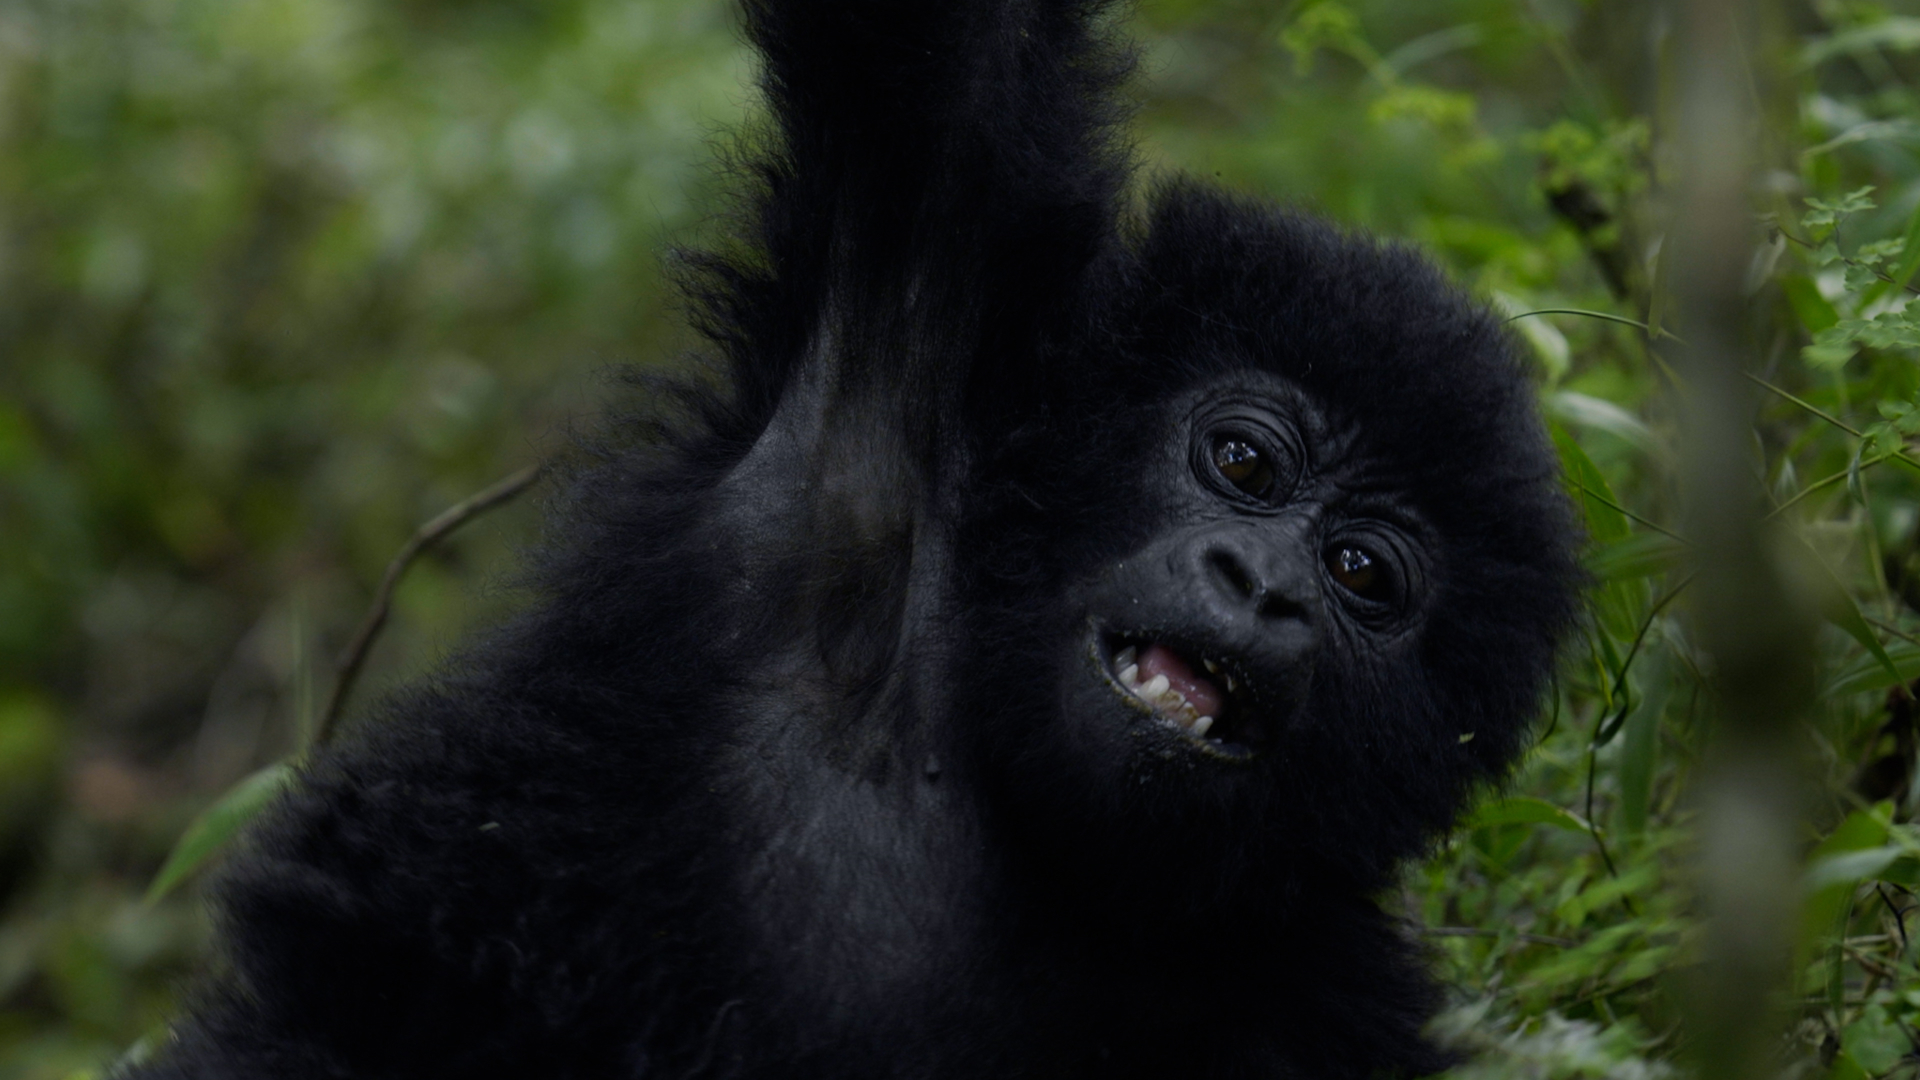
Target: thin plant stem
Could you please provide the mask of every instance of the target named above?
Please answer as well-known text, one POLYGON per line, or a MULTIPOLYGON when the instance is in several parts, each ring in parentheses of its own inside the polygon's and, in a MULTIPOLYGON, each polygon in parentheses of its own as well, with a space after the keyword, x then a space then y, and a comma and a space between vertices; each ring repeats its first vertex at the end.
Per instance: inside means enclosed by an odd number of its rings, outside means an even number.
POLYGON ((544 466, 539 463, 525 467, 453 506, 421 526, 406 542, 388 566, 368 611, 338 663, 338 674, 326 704, 312 732, 313 746, 325 745, 334 734, 343 705, 361 671, 374 642, 389 617, 393 595, 405 571, 424 551, 473 518, 509 501, 533 485, 541 476, 544 466))

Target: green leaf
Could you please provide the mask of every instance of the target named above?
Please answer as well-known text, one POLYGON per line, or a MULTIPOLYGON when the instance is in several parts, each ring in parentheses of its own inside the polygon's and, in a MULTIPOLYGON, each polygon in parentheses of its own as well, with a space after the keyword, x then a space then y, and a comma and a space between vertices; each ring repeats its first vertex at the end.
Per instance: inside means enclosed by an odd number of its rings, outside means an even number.
POLYGON ((1836 324, 1814 334, 1815 346, 1824 349, 1840 349, 1858 344, 1881 350, 1900 350, 1920 348, 1920 324, 1906 309, 1884 311, 1869 319, 1843 318, 1836 324))
POLYGON ((1872 1075, 1849 1054, 1843 1050, 1837 1053, 1827 1075, 1827 1080, 1873 1080, 1872 1075))
POLYGON ((1904 241, 1897 239, 1885 239, 1861 244, 1856 248, 1852 257, 1856 261, 1867 266, 1875 267, 1888 259, 1900 255, 1904 241))
POLYGON ((1834 596, 1825 607, 1824 615, 1827 619, 1861 644, 1889 677, 1899 680, 1903 674, 1864 618, 1852 597, 1843 592, 1834 596))
POLYGON ((294 775, 292 765, 282 762, 266 767, 241 780, 191 823, 176 844, 147 890, 146 901, 151 903, 163 897, 187 877, 215 856, 250 822, 288 786, 294 775))
POLYGON ((1878 1076, 1894 1069, 1913 1047, 1902 1024, 1880 1003, 1871 1003, 1863 1009, 1860 1018, 1843 1030, 1841 1040, 1848 1053, 1871 1075, 1878 1076))
POLYGON ((1889 273, 1892 282, 1880 281, 1863 296, 1862 307, 1871 304, 1907 284, 1920 269, 1920 204, 1916 204, 1914 212, 1910 215, 1904 237, 1900 260, 1889 273))
POLYGON ((1378 124, 1404 118, 1418 120, 1436 128, 1469 129, 1475 122, 1478 104, 1472 95, 1421 84, 1402 84, 1386 88, 1368 109, 1369 119, 1378 124))
POLYGON ((1802 359, 1811 366, 1822 369, 1836 369, 1842 366, 1859 351, 1851 345, 1815 345, 1802 348, 1802 359))
POLYGON ((1810 197, 1806 199, 1807 205, 1812 208, 1803 218, 1803 225, 1810 229, 1833 224, 1852 214, 1873 209, 1878 205, 1870 197, 1875 188, 1869 184, 1832 200, 1810 197))
POLYGON ((1864 850, 1882 845, 1889 835, 1888 822, 1892 804, 1881 803, 1872 808, 1853 811, 1816 846, 1809 856, 1811 862, 1839 854, 1864 850))
POLYGON ((1583 818, 1544 800, 1528 796, 1511 796, 1483 803, 1468 821, 1468 829, 1474 829, 1513 824, 1545 824, 1570 831, 1590 832, 1589 825, 1583 818))
POLYGON ((1920 888, 1920 859, 1909 851, 1904 851, 1902 858, 1880 871, 1877 876, 1879 880, 1894 884, 1909 890, 1920 888))
MULTIPOLYGON (((1886 674, 1896 680, 1900 679, 1901 673, 1871 627, 1866 621, 1853 598, 1829 566, 1809 547, 1807 551, 1810 559, 1823 573, 1827 587, 1821 606, 1824 617, 1862 645, 1874 659, 1881 664, 1886 674)), ((1856 453, 1854 466, 1857 471, 1858 457, 1856 453)))
POLYGON ((1887 16, 1843 29, 1833 34, 1811 39, 1803 55, 1803 62, 1809 66, 1816 65, 1836 56, 1880 50, 1909 51, 1920 48, 1920 19, 1909 16, 1887 16))
POLYGON ((1689 549, 1687 544, 1677 538, 1654 532, 1642 532, 1611 544, 1597 545, 1584 557, 1585 568, 1599 581, 1620 581, 1655 576, 1670 572, 1682 564, 1689 549))
POLYGON ((1663 238, 1652 258, 1651 279, 1646 317, 1649 339, 1657 341, 1667 334, 1666 323, 1670 301, 1671 283, 1670 278, 1672 245, 1663 238))
POLYGON ((1671 253, 1673 245, 1663 239, 1653 257, 1652 275, 1646 320, 1649 328, 1649 337, 1657 341, 1666 333, 1665 326, 1671 291, 1670 275, 1672 258, 1671 253))
POLYGON ((1839 313, 1820 291, 1812 279, 1804 275, 1790 275, 1781 280, 1782 289, 1801 324, 1810 333, 1818 333, 1836 325, 1840 319, 1839 313))
POLYGON ((1810 853, 1804 879, 1807 898, 1802 914, 1802 956, 1809 956, 1822 940, 1843 935, 1855 885, 1866 876, 1881 872, 1903 853, 1898 847, 1892 848, 1893 856, 1881 861, 1879 854, 1888 839, 1889 803, 1850 814, 1810 853))
POLYGON ((1809 867, 1806 876, 1807 888, 1817 890, 1836 885, 1851 886, 1863 881, 1875 878, 1905 854, 1904 849, 1898 846, 1889 845, 1860 851, 1852 851, 1826 856, 1809 867))
POLYGON ((1909 682, 1920 677, 1920 648, 1909 643, 1896 641, 1884 647, 1885 654, 1891 660, 1894 671, 1889 673, 1879 657, 1870 654, 1856 659, 1836 674, 1826 689, 1825 696, 1842 696, 1873 691, 1883 691, 1894 685, 1909 682))
POLYGON ((1857 456, 1864 458, 1874 457, 1890 450, 1897 449, 1902 443, 1901 435, 1892 423, 1882 422, 1869 425, 1863 429, 1857 456))
POLYGON ((1556 425, 1552 431, 1552 436, 1570 483, 1585 512, 1589 534, 1596 542, 1611 543, 1626 538, 1631 532, 1628 518, 1617 508, 1619 504, 1604 476, 1586 453, 1566 431, 1556 425))
POLYGON ((1616 404, 1573 391, 1562 391, 1551 395, 1547 402, 1550 412, 1558 419, 1570 425, 1607 432, 1625 440, 1657 459, 1663 459, 1668 456, 1661 441, 1644 422, 1616 404))
MULTIPOLYGON (((1578 926, 1593 912, 1609 907, 1624 897, 1647 890, 1656 881, 1656 867, 1644 863, 1625 870, 1618 876, 1607 875, 1595 879, 1579 892, 1556 908, 1556 914, 1572 925, 1578 926)), ((1615 923, 1602 933, 1622 932, 1639 935, 1643 929, 1636 920, 1624 920, 1615 923)))
POLYGON ((1302 77, 1311 74, 1315 53, 1325 47, 1352 56, 1370 66, 1378 60, 1361 34, 1358 17, 1345 5, 1337 0, 1310 0, 1281 34, 1281 42, 1293 55, 1297 71, 1302 77))
POLYGON ((1635 682, 1642 687, 1641 697, 1627 717, 1622 732, 1622 743, 1615 767, 1619 788, 1618 821, 1622 834, 1637 837, 1644 831, 1652 801, 1653 778, 1658 755, 1658 731, 1676 680, 1668 662, 1668 653, 1664 646, 1648 649, 1635 667, 1635 682))
MULTIPOLYGON (((1552 438, 1559 451, 1569 486, 1584 510, 1590 541, 1604 547, 1631 536, 1629 521, 1603 475, 1574 439, 1558 424, 1550 425, 1552 438)), ((1595 594, 1594 601, 1601 625, 1607 631, 1599 636, 1601 647, 1608 652, 1610 670, 1618 671, 1618 663, 1608 638, 1630 639, 1634 635, 1647 602, 1645 585, 1614 579, 1605 583, 1595 594)))

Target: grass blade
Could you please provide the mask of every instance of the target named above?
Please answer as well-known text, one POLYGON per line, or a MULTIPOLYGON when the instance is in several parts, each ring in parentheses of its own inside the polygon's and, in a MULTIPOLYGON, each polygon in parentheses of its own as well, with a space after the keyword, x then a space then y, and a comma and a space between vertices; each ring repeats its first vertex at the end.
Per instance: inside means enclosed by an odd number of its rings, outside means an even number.
POLYGON ((145 901, 152 903, 165 896, 181 882, 214 857, 288 785, 293 776, 292 765, 281 762, 266 767, 239 781, 189 825, 150 884, 145 901))

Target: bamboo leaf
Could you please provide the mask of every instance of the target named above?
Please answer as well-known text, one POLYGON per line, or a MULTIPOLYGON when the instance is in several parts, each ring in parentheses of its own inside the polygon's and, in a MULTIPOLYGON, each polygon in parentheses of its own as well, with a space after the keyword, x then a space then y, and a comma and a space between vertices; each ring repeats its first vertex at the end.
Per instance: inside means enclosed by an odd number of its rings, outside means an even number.
POLYGON ((1643 532, 1614 543, 1596 546, 1583 560, 1587 569, 1599 581, 1620 581, 1655 576, 1672 571, 1682 563, 1688 549, 1685 543, 1673 537, 1653 532, 1643 532))
POLYGON ((1853 598, 1831 568, 1809 547, 1807 551, 1811 562, 1819 568, 1824 577, 1826 588, 1821 605, 1823 617, 1862 645, 1873 659, 1880 664, 1886 674, 1895 681, 1904 681, 1902 674, 1872 628, 1865 619, 1853 598))
POLYGON ((1570 831, 1590 832, 1589 825, 1583 818, 1544 800, 1527 796, 1510 796, 1485 803, 1477 810, 1468 823, 1470 829, 1513 824, 1545 824, 1570 831))
POLYGON ((1590 536, 1597 542, 1610 543, 1625 539, 1631 532, 1629 520, 1619 508, 1619 501, 1602 473, 1576 441, 1561 427, 1554 425, 1552 436, 1568 478, 1584 510, 1590 536))
POLYGON ((1652 802, 1653 779, 1658 756, 1658 732, 1675 682, 1664 647, 1649 650, 1636 668, 1635 680, 1642 688, 1640 698, 1626 718, 1620 752, 1614 766, 1619 786, 1618 823, 1622 833, 1628 836, 1637 836, 1644 832, 1652 802))
POLYGON ((1667 456, 1665 448, 1658 436, 1640 419, 1614 403, 1572 391, 1560 391, 1548 397, 1548 406, 1553 415, 1564 423, 1609 433, 1625 440, 1654 457, 1663 459, 1667 456))
POLYGON ((1851 813, 1810 854, 1804 879, 1807 896, 1802 913, 1800 956, 1804 958, 1814 955, 1827 942, 1844 937, 1855 885, 1863 878, 1882 871, 1904 853, 1899 847, 1884 847, 1888 838, 1887 816, 1892 811, 1889 804, 1851 813), (1883 861, 1880 853, 1891 852, 1883 861))
POLYGON ((288 786, 294 774, 291 764, 280 762, 266 767, 238 782, 190 824, 176 844, 147 890, 146 901, 151 903, 163 897, 194 872, 221 852, 229 842, 288 786))
POLYGON ((1905 642, 1893 642, 1883 648, 1892 665, 1892 672, 1875 656, 1870 654, 1860 657, 1837 673, 1826 689, 1826 696, 1842 696, 1873 691, 1883 691, 1894 685, 1906 683, 1920 677, 1920 648, 1905 642))

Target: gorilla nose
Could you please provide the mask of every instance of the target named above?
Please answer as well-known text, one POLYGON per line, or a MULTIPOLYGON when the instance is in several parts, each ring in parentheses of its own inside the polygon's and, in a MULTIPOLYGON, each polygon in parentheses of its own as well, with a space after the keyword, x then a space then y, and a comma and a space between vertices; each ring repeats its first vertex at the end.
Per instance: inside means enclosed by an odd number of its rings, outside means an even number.
POLYGON ((1204 575, 1219 599, 1235 612, 1249 612, 1261 619, 1298 619, 1311 621, 1312 606, 1317 598, 1317 584, 1311 575, 1312 561, 1297 552, 1272 550, 1268 545, 1248 542, 1245 538, 1217 537, 1203 546, 1204 575))

